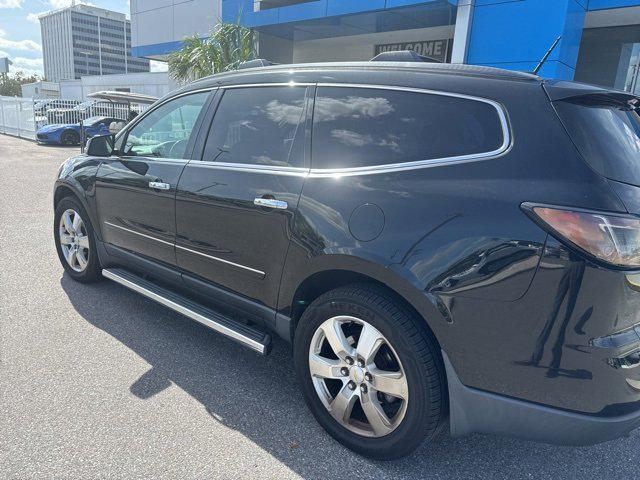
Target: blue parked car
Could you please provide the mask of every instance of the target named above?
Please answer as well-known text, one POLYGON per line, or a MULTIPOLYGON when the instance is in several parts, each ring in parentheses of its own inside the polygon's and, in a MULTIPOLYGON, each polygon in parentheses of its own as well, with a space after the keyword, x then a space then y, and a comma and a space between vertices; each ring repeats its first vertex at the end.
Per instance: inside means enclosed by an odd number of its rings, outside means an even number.
MULTIPOLYGON (((37 142, 45 144, 68 145, 76 145, 80 144, 81 138, 81 127, 79 123, 73 124, 56 124, 46 125, 39 129, 36 134, 37 142)), ((109 134, 109 125, 115 121, 122 122, 122 120, 111 117, 95 116, 97 117, 91 117, 83 121, 83 126, 86 138, 90 138, 99 135, 105 135, 109 134)))

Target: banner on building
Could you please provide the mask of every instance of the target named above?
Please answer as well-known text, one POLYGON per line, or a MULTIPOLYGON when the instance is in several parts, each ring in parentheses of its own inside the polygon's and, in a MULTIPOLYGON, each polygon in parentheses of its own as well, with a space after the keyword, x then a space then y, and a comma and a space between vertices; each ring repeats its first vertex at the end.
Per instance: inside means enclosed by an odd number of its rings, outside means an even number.
POLYGON ((441 40, 434 40, 413 42, 409 42, 375 45, 375 55, 385 52, 394 51, 410 50, 414 51, 420 55, 426 56, 442 62, 446 62, 449 61, 450 39, 443 39, 441 40))

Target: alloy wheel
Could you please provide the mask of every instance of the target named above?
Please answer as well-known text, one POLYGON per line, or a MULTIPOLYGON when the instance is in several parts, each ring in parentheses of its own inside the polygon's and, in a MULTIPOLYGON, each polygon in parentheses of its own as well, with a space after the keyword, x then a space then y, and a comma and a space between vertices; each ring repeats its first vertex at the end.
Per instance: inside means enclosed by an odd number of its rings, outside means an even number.
POLYGON ((70 267, 75 271, 79 273, 83 272, 86 268, 89 262, 90 246, 88 234, 86 227, 79 213, 72 209, 68 209, 60 216, 59 229, 59 233, 60 247, 64 257, 70 267))
POLYGON ((315 390, 322 403, 334 419, 350 431, 366 437, 380 437, 390 434, 400 425, 406 413, 408 398, 408 386, 405 372, 398 356, 389 342, 380 331, 367 322, 353 316, 337 316, 327 320, 318 327, 312 339, 309 350, 309 369, 315 390))
POLYGON ((77 138, 76 134, 69 132, 67 132, 62 135, 61 142, 64 146, 65 145, 71 146, 76 144, 79 143, 79 139, 77 138))

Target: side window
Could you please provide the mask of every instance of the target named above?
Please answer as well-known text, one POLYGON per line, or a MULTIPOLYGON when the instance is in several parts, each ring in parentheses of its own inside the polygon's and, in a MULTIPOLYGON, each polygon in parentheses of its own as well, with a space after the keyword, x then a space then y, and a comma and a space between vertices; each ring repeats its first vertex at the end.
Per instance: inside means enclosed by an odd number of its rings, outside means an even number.
POLYGON ((166 103, 155 109, 147 115, 128 132, 124 148, 124 154, 128 156, 142 156, 179 159, 185 158, 187 144, 198 116, 210 92, 203 92, 179 97, 166 103))
POLYGON ((261 87, 235 88, 225 91, 217 110, 207 138, 203 160, 242 164, 304 167, 303 137, 306 87, 261 87))
POLYGON ((320 87, 317 92, 314 112, 312 158, 313 168, 329 169, 373 166, 453 157, 497 151, 504 142, 502 126, 497 110, 488 103, 468 99, 432 94, 381 89, 336 87, 320 87))

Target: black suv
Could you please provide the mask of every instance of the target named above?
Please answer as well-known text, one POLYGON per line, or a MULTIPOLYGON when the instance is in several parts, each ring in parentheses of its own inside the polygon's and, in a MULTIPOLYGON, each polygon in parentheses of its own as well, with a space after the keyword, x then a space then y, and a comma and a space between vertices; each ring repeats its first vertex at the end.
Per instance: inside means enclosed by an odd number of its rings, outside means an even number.
POLYGON ((640 124, 636 96, 570 82, 544 80, 532 74, 480 67, 404 62, 363 62, 260 67, 221 74, 193 83, 164 98, 113 137, 93 137, 86 152, 63 163, 55 187, 55 243, 67 275, 83 283, 105 277, 162 304, 264 355, 269 351, 272 333, 292 343, 297 379, 311 411, 326 430, 349 448, 368 456, 387 459, 403 456, 437 433, 448 419, 452 435, 487 432, 561 444, 591 444, 624 435, 640 423, 640 124))

